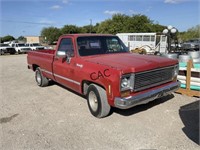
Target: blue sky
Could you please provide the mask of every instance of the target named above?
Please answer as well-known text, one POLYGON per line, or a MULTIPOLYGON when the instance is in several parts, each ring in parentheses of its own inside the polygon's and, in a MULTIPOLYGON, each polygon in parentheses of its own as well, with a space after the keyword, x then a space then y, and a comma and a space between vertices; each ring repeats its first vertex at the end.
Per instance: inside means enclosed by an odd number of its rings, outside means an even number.
POLYGON ((79 26, 89 25, 91 18, 93 25, 100 22, 105 20, 111 18, 113 14, 120 13, 128 15, 139 14, 143 14, 147 16, 156 23, 167 26, 171 25, 175 27, 180 31, 185 31, 190 28, 195 26, 200 23, 200 4, 199 0, 0 0, 0 36, 11 35, 15 37, 24 36, 36 36, 40 35, 42 28, 47 27, 54 26, 60 28, 67 24, 71 24, 79 26))

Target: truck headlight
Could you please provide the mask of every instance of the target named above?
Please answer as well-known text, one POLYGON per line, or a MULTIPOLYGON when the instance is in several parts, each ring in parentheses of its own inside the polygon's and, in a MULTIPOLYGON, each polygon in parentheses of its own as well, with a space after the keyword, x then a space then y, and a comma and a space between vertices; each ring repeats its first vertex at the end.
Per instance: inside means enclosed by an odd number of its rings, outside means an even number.
POLYGON ((174 77, 176 77, 178 75, 179 71, 179 65, 178 64, 174 66, 174 77))
POLYGON ((134 74, 128 74, 130 75, 126 75, 122 76, 120 86, 121 91, 129 90, 133 90, 134 86, 134 74))

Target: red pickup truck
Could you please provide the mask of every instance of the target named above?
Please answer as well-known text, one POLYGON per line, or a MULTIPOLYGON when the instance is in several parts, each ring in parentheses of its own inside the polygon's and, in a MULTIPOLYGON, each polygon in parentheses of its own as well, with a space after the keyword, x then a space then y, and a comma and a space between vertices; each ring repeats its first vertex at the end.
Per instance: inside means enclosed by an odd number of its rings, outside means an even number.
POLYGON ((122 42, 117 36, 100 34, 70 34, 68 35, 64 35, 59 38, 56 50, 41 50, 29 52, 27 56, 28 68, 35 71, 35 78, 38 86, 42 87, 47 86, 50 80, 57 82, 75 91, 76 92, 86 96, 89 109, 92 115, 99 118, 105 117, 109 114, 111 107, 115 107, 123 109, 127 109, 140 104, 144 104, 158 98, 162 97, 175 91, 179 88, 180 84, 177 80, 178 68, 178 61, 176 60, 155 56, 151 56, 135 54, 130 53, 122 42))

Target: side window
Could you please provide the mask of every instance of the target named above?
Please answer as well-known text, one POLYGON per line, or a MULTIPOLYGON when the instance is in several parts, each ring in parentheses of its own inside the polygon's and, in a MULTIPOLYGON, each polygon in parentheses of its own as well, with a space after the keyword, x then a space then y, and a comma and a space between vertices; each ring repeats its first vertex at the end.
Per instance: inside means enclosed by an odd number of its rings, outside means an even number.
POLYGON ((71 38, 63 38, 60 43, 58 50, 59 51, 65 52, 69 54, 72 54, 74 52, 72 40, 71 38))

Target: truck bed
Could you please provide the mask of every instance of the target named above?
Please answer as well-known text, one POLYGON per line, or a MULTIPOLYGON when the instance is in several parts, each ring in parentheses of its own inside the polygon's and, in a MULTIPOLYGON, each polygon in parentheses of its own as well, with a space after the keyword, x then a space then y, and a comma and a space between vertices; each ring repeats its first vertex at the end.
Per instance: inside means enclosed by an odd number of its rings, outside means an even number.
MULTIPOLYGON (((28 52, 27 59, 28 57, 27 61, 28 59, 28 64, 29 68, 33 69, 33 70, 35 69, 34 66, 41 66, 39 67, 43 69, 47 72, 48 72, 52 73, 53 71, 52 62, 53 64, 55 50, 35 50, 37 51, 32 51, 28 52)), ((53 75, 51 74, 45 73, 45 74, 48 78, 53 79, 53 75)))
POLYGON ((34 51, 30 51, 35 53, 39 53, 42 54, 40 53, 50 54, 54 54, 55 52, 55 50, 38 50, 34 51))

